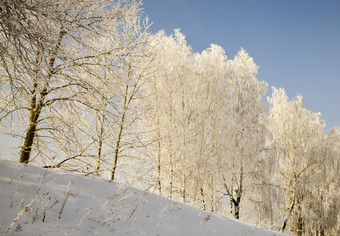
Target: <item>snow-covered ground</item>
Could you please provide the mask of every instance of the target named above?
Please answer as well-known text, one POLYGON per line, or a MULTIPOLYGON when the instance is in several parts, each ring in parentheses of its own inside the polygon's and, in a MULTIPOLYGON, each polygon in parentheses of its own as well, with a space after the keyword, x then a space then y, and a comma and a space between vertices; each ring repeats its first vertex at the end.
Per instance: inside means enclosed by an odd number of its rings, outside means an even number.
POLYGON ((0 160, 0 235, 7 235, 146 235, 232 235, 252 236, 283 235, 276 232, 269 231, 234 220, 199 210, 165 198, 120 184, 91 176, 87 177, 79 174, 57 170, 45 169, 9 161, 0 160))

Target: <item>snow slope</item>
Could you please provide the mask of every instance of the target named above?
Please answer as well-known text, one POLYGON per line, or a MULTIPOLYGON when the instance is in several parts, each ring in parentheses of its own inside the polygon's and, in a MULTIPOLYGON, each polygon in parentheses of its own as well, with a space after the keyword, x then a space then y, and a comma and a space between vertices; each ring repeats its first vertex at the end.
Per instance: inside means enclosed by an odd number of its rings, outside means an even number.
POLYGON ((94 177, 86 177, 80 174, 66 172, 62 170, 45 169, 9 161, 0 160, 0 235, 7 235, 146 235, 239 235, 250 236, 282 235, 282 234, 265 230, 224 217, 205 212, 162 197, 113 182, 109 182, 103 179, 94 177))

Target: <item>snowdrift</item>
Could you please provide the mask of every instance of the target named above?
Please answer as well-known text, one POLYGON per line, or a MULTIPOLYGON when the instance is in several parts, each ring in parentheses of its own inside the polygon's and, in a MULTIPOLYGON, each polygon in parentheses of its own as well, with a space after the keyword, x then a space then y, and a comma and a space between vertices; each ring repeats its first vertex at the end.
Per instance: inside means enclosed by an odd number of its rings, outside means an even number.
POLYGON ((87 177, 80 174, 66 172, 62 170, 45 169, 9 161, 0 160, 0 235, 7 235, 134 235, 221 235, 266 236, 283 235, 276 232, 269 231, 249 225, 224 217, 216 215, 187 206, 150 193, 141 191, 118 183, 91 176, 87 177))

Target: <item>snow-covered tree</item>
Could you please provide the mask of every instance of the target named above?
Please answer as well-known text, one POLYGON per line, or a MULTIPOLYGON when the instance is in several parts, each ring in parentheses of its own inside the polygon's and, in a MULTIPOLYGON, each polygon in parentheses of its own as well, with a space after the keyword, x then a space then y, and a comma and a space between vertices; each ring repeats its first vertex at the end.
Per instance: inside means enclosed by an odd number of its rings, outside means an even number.
POLYGON ((283 89, 273 89, 272 97, 268 99, 271 107, 268 119, 268 127, 270 131, 277 150, 272 158, 276 159, 277 164, 276 175, 277 180, 283 193, 282 204, 284 215, 281 231, 288 229, 298 235, 324 235, 328 230, 336 227, 334 222, 327 224, 326 221, 332 219, 336 221, 336 217, 331 212, 327 204, 336 204, 331 206, 338 208, 339 204, 333 199, 337 197, 338 191, 330 193, 331 189, 339 184, 338 176, 338 156, 339 152, 333 147, 327 144, 327 139, 323 133, 324 122, 320 120, 320 113, 313 113, 302 107, 302 96, 298 96, 295 100, 289 101, 283 89))
POLYGON ((190 48, 187 44, 183 34, 176 30, 174 36, 166 36, 164 32, 160 32, 154 36, 151 46, 155 48, 157 52, 153 63, 154 67, 151 71, 152 76, 149 91, 146 91, 148 99, 148 105, 146 117, 151 131, 152 129, 150 140, 155 140, 154 145, 152 148, 156 152, 149 152, 152 162, 156 166, 158 191, 160 194, 162 182, 169 198, 173 198, 174 192, 177 192, 185 202, 186 183, 190 170, 186 169, 189 163, 189 151, 187 143, 190 138, 190 126, 191 118, 189 114, 194 109, 191 105, 192 99, 189 98, 190 94, 190 84, 192 77, 192 53, 190 48), (163 175, 165 178, 161 179, 163 175))
POLYGON ((251 179, 251 175, 254 170, 254 164, 261 153, 265 146, 264 139, 264 123, 263 119, 264 111, 264 104, 261 97, 266 93, 267 85, 265 82, 259 82, 256 78, 258 68, 251 57, 242 49, 235 57, 233 61, 229 61, 228 86, 227 92, 228 96, 226 103, 229 112, 225 114, 225 125, 227 129, 227 151, 222 159, 222 164, 225 168, 222 174, 224 182, 224 187, 230 201, 230 212, 237 220, 240 216, 240 205, 245 192, 246 187, 251 179))
POLYGON ((227 70, 227 57, 223 48, 217 45, 211 45, 208 49, 199 54, 195 54, 194 70, 195 80, 193 87, 194 100, 196 101, 197 113, 194 126, 195 133, 195 137, 193 141, 193 155, 194 171, 192 177, 193 193, 191 193, 194 205, 202 207, 203 210, 218 211, 216 204, 221 196, 218 196, 219 184, 219 172, 221 169, 221 158, 225 152, 225 144, 226 130, 224 125, 225 119, 225 114, 228 112, 225 105, 226 97, 226 85, 225 78, 227 70))
MULTIPOLYGON (((22 138, 22 144, 20 154, 20 162, 27 162, 39 155, 45 163, 45 157, 51 157, 51 152, 58 152, 57 147, 50 147, 57 134, 64 134, 56 139, 67 139, 64 132, 65 126, 71 129, 70 116, 78 111, 79 106, 90 107, 97 111, 101 108, 94 107, 91 101, 105 94, 99 92, 96 86, 98 77, 90 76, 83 77, 85 74, 90 75, 89 66, 103 68, 100 56, 109 55, 114 58, 123 57, 127 45, 121 45, 113 39, 119 38, 127 22, 131 24, 140 10, 140 3, 122 0, 118 1, 103 0, 99 1, 94 0, 32 1, 1 1, 1 67, 0 71, 2 88, 1 95, 1 123, 10 127, 18 126, 15 134, 22 138), (104 38, 109 39, 110 44, 98 44, 99 40, 104 38), (47 146, 50 152, 43 152, 47 146), (59 111, 69 110, 67 114, 59 111)), ((132 43, 129 47, 135 47, 132 43)))

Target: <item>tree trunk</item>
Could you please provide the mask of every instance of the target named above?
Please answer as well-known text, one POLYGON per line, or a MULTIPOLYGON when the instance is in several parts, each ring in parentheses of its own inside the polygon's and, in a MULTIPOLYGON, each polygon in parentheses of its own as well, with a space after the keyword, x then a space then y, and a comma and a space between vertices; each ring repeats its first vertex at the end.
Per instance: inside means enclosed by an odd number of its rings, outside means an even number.
POLYGON ((283 224, 281 228, 281 232, 285 232, 284 231, 287 225, 289 219, 291 215, 295 205, 295 196, 294 196, 291 207, 290 208, 288 214, 284 220, 283 224))
POLYGON ((201 187, 200 192, 202 200, 202 209, 205 210, 206 210, 206 206, 204 198, 204 194, 203 187, 201 187))
POLYGON ((19 161, 22 163, 28 163, 30 156, 36 132, 37 124, 38 119, 40 115, 47 89, 45 88, 44 87, 40 93, 40 97, 38 103, 36 103, 36 91, 37 85, 36 83, 33 85, 34 89, 32 95, 31 101, 30 116, 29 125, 26 134, 24 142, 24 144, 22 147, 19 161))
POLYGON ((20 162, 23 163, 28 163, 28 162, 30 158, 30 154, 31 152, 34 139, 36 130, 36 122, 32 121, 30 121, 29 127, 26 134, 24 144, 22 147, 20 158, 20 162))
POLYGON ((123 128, 123 124, 121 124, 120 127, 118 135, 118 137, 115 148, 114 157, 114 162, 111 174, 111 181, 113 181, 114 180, 117 166, 118 159, 120 146, 121 139, 123 128))
POLYGON ((161 182, 161 141, 160 126, 159 128, 160 124, 159 117, 157 117, 157 150, 157 176, 158 194, 161 195, 162 193, 161 187, 162 189, 161 182))
POLYGON ((100 139, 98 145, 97 161, 96 171, 96 175, 100 176, 99 175, 99 172, 101 159, 102 145, 102 139, 100 139))
POLYGON ((160 155, 158 155, 158 159, 157 170, 157 178, 158 194, 160 195, 162 194, 161 187, 161 168, 160 159, 160 155))
POLYGON ((239 219, 240 208, 240 204, 243 191, 243 169, 242 156, 241 159, 241 163, 240 174, 239 187, 236 191, 235 189, 236 195, 236 201, 234 201, 235 215, 235 219, 239 219))
POLYGON ((301 236, 304 235, 304 220, 302 216, 302 211, 301 202, 303 199, 303 195, 302 197, 299 193, 296 200, 296 209, 298 217, 297 218, 296 227, 297 235, 301 236))
POLYGON ((213 212, 214 212, 214 197, 213 193, 214 195, 213 186, 213 176, 211 176, 210 181, 210 211, 213 212))
POLYGON ((169 180, 170 178, 169 185, 169 199, 172 199, 173 187, 173 174, 174 172, 172 158, 172 154, 169 155, 170 163, 169 162, 170 169, 170 173, 169 180))
POLYGON ((234 207, 234 215, 235 219, 239 219, 240 211, 240 205, 241 197, 239 196, 235 199, 237 200, 233 199, 234 207))
POLYGON ((238 202, 234 204, 235 211, 234 215, 235 219, 239 219, 239 214, 240 210, 239 203, 238 202))
POLYGON ((99 119, 102 118, 100 121, 100 128, 99 135, 98 140, 99 138, 98 147, 97 158, 96 175, 100 176, 99 175, 99 172, 101 160, 101 156, 103 143, 104 124, 105 116, 102 114, 100 114, 101 118, 100 116, 99 119))
MULTIPOLYGON (((172 143, 171 137, 169 140, 169 150, 168 148, 169 154, 169 172, 170 170, 169 179, 169 199, 172 199, 173 187, 173 177, 174 173, 173 160, 172 143)), ((171 123, 171 116, 170 118, 170 125, 171 123)), ((170 131, 167 132, 170 133, 170 131)))
POLYGON ((34 139, 36 130, 36 121, 30 121, 29 127, 26 133, 24 144, 22 147, 20 158, 20 162, 23 163, 28 163, 28 162, 30 158, 30 154, 31 152, 34 139))
MULTIPOLYGON (((226 190, 230 200, 230 213, 232 216, 233 214, 235 219, 239 219, 240 208, 240 204, 242 195, 243 181, 243 168, 241 168, 239 189, 236 189, 235 191, 236 195, 236 199, 235 199, 232 186, 231 184, 231 189, 229 189, 224 176, 223 177, 224 182, 224 186, 226 190)), ((232 184, 233 182, 233 177, 232 179, 232 184)))
POLYGON ((230 212, 229 210, 230 218, 232 216, 234 211, 233 210, 233 196, 230 196, 229 194, 229 198, 230 212))
POLYGON ((182 202, 185 203, 186 199, 186 177, 184 173, 183 175, 183 179, 182 194, 182 202))
MULTIPOLYGON (((121 118, 119 131, 116 143, 114 154, 114 162, 111 174, 111 181, 113 181, 114 180, 116 171, 119 154, 120 148, 121 139, 124 127, 125 118, 127 110, 128 104, 128 98, 127 100, 129 87, 130 86, 126 85, 126 89, 125 94, 123 106, 123 112, 121 118)), ((129 101, 131 101, 131 96, 130 99, 129 101)))

